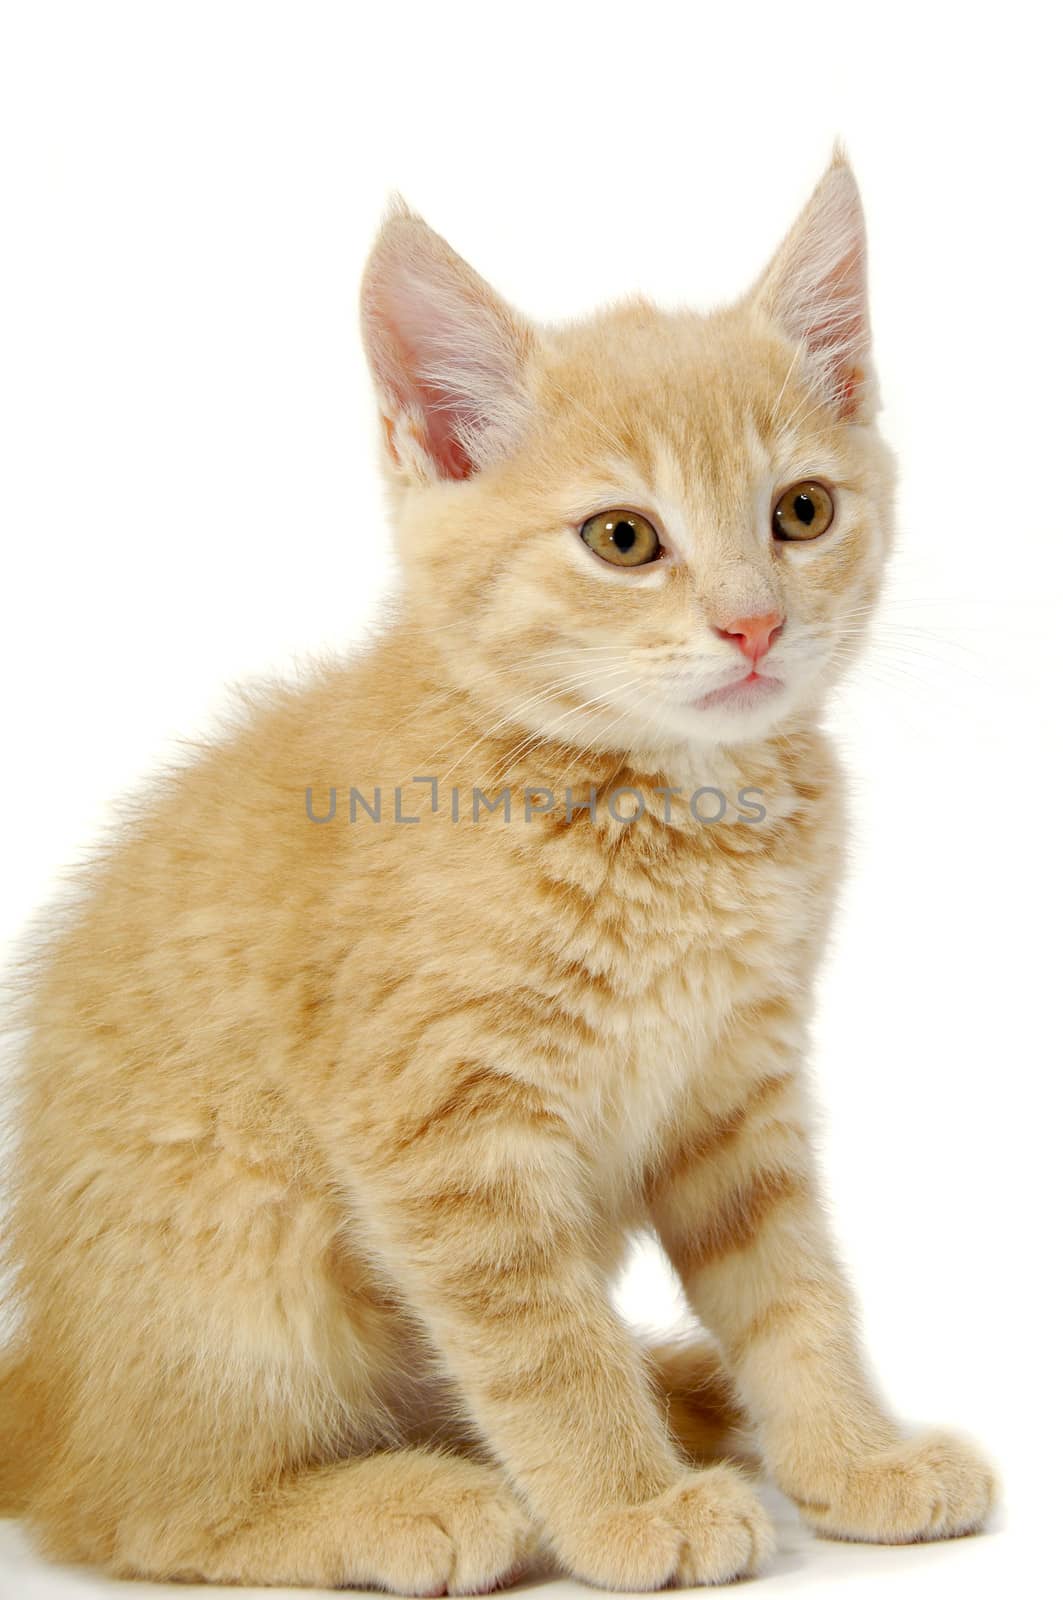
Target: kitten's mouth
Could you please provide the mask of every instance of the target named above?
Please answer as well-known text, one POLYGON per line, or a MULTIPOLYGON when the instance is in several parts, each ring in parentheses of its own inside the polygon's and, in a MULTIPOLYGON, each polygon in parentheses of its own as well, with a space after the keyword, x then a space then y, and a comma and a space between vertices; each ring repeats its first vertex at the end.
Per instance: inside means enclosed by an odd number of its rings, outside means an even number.
POLYGON ((700 697, 692 703, 696 709, 705 710, 724 705, 740 708, 758 704, 782 687, 781 680, 758 672, 754 668, 744 677, 700 697))

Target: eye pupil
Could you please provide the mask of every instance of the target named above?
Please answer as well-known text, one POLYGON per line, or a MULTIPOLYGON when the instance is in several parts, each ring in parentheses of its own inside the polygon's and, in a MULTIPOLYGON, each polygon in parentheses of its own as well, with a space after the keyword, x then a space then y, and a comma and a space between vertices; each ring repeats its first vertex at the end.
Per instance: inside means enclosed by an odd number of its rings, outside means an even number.
POLYGON ((662 556, 660 540, 653 525, 639 513, 617 510, 591 516, 580 528, 581 538, 602 560, 617 567, 633 568, 647 565, 662 556))
POLYGON ((772 529, 775 538, 784 541, 818 539, 831 526, 834 516, 834 503, 829 491, 824 485, 812 479, 790 485, 777 500, 773 516, 772 529))

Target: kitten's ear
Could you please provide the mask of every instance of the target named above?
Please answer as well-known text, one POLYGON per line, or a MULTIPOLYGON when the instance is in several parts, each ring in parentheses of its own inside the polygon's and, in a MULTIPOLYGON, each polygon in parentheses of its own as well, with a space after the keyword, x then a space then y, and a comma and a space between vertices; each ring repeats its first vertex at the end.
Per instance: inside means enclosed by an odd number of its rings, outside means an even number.
POLYGON ((809 372, 839 416, 849 421, 863 420, 873 413, 876 403, 870 359, 870 326, 867 295, 866 242, 862 207, 856 181, 843 151, 838 147, 831 164, 753 292, 752 300, 783 328, 789 338, 803 346, 809 372))
POLYGON ((527 423, 531 405, 522 379, 533 341, 532 329, 422 220, 398 201, 385 221, 371 253, 363 280, 361 302, 363 338, 378 392, 388 450, 400 474, 418 481, 462 480, 506 453, 516 442, 527 423))

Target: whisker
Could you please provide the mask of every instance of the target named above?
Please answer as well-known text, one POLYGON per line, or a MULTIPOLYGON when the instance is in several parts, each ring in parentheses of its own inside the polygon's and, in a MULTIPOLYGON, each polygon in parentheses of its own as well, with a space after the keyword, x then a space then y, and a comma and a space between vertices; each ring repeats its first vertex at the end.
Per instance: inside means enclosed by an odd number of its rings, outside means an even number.
POLYGON ((774 425, 779 407, 793 371, 801 353, 801 347, 797 346, 787 370, 781 387, 777 396, 770 415, 768 425, 769 431, 774 425))
MULTIPOLYGON (((563 727, 575 717, 590 712, 598 705, 608 702, 617 694, 622 693, 639 681, 639 674, 634 674, 625 681, 611 684, 607 690, 589 700, 585 700, 561 714, 545 730, 536 730, 512 751, 508 751, 501 760, 493 765, 479 782, 481 786, 498 778, 507 768, 511 767, 548 742, 556 742, 563 727)), ((626 707, 620 714, 626 716, 626 707)))
MULTIPOLYGON (((449 768, 442 781, 450 777, 457 767, 463 765, 476 748, 504 727, 518 720, 521 714, 564 690, 558 684, 552 684, 516 707, 510 708, 474 741, 459 759, 449 768)), ((577 688, 585 682, 589 684, 593 681, 601 682, 630 670, 628 663, 619 663, 603 674, 600 666, 582 674, 576 674, 566 687, 577 688)))

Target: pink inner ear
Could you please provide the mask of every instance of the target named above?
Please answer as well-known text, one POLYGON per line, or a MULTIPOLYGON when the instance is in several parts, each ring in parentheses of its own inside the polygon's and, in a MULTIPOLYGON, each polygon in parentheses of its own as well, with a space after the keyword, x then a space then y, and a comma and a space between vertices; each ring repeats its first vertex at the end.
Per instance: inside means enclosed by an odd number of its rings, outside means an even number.
POLYGON ((765 291, 770 312, 779 320, 793 340, 803 343, 810 357, 810 366, 841 417, 851 420, 860 410, 866 394, 870 340, 866 287, 866 247, 858 192, 848 166, 836 162, 820 183, 765 275, 765 291))
POLYGON ((511 434, 520 414, 520 334, 514 316, 483 282, 435 236, 419 224, 398 223, 398 233, 385 238, 370 267, 363 299, 363 322, 370 361, 394 418, 387 438, 397 465, 405 442, 421 449, 437 476, 460 482, 479 470, 511 434))
POLYGON ((863 380, 862 376, 854 369, 841 380, 838 391, 838 408, 842 417, 849 421, 857 411, 857 392, 863 380))
POLYGON ((863 251, 857 244, 835 266, 822 283, 818 297, 819 315, 813 317, 804 337, 810 350, 824 357, 841 415, 849 419, 858 408, 860 387, 865 377, 858 357, 866 351, 868 341, 865 298, 863 251))
POLYGON ((424 445, 442 475, 453 480, 467 479, 474 472, 474 464, 461 441, 461 417, 452 404, 452 397, 430 382, 424 382, 418 388, 418 401, 424 420, 424 445))
MULTIPOLYGON (((430 377, 432 355, 446 349, 448 333, 453 341, 454 331, 446 314, 439 310, 433 327, 431 289, 400 269, 379 291, 372 308, 372 325, 380 340, 370 352, 387 388, 400 408, 410 416, 413 435, 430 456, 439 474, 456 481, 469 477, 475 466, 461 440, 474 418, 463 414, 457 396, 430 377)), ((389 442, 393 441, 394 431, 389 429, 389 442)))

